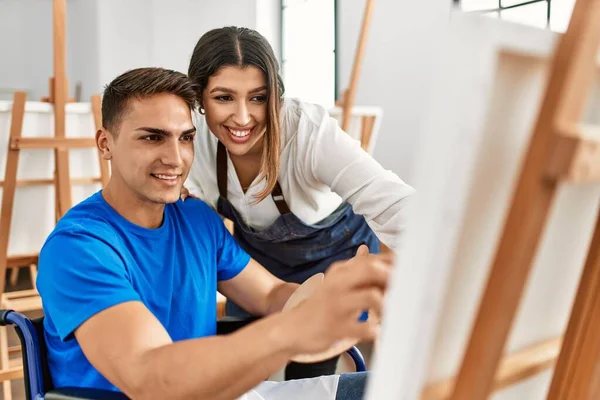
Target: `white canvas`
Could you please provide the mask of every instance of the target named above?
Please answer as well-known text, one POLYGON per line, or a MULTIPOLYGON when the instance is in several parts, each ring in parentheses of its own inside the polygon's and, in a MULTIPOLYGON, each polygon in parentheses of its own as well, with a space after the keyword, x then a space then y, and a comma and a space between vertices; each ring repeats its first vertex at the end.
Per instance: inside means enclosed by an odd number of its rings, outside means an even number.
MULTIPOLYGON (((10 234, 8 251, 9 255, 37 253, 39 251, 45 239, 55 225, 54 208, 54 189, 52 185, 19 187, 16 190, 10 234)), ((20 151, 17 179, 52 179, 54 172, 54 154, 52 149, 29 150, 20 151)), ((22 137, 49 137, 54 135, 53 106, 47 103, 27 101, 22 132, 22 137)), ((66 105, 66 137, 95 137, 95 128, 90 103, 72 103, 66 105)), ((70 170, 71 178, 90 178, 99 177, 100 171, 97 150, 93 149, 74 149, 69 152, 70 170)), ((0 179, 4 181, 11 120, 12 101, 0 101, 0 179)), ((72 189, 72 200, 74 205, 101 188, 99 183, 81 185, 74 185, 72 189)))
MULTIPOLYGON (((374 372, 368 388, 368 400, 419 399, 421 391, 427 384, 450 378, 457 373, 500 235, 521 162, 528 143, 544 89, 551 56, 558 34, 479 16, 453 14, 442 44, 443 49, 434 68, 431 100, 421 122, 421 145, 416 160, 414 185, 417 189, 409 229, 399 254, 390 292, 387 298, 382 333, 375 356, 374 372)), ((507 351, 511 352, 561 335, 565 328, 595 222, 600 200, 600 185, 564 185, 558 190, 521 305, 507 344, 507 351)), ((545 399, 551 372, 546 372, 494 395, 495 400, 545 399)), ((600 119, 600 86, 596 82, 586 121, 598 123, 600 119)), ((399 104, 411 101, 399 94, 399 104)))

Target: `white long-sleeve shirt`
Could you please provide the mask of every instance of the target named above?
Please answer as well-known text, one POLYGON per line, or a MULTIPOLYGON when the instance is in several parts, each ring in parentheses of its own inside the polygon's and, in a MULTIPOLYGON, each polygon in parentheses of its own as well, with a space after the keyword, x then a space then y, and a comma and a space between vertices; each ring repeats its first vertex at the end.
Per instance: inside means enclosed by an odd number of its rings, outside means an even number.
MULTIPOLYGON (((360 147, 360 143, 341 130, 336 120, 329 115, 325 108, 286 97, 282 103, 280 115, 281 137, 279 182, 290 210, 304 223, 313 224, 327 217, 344 201, 351 204, 354 212, 364 216, 367 223, 381 241, 389 247, 394 248, 398 245, 400 235, 405 225, 407 200, 415 190, 405 183, 395 174, 384 168, 360 147)), ((193 112, 193 118, 197 133, 195 141, 195 157, 186 186, 192 194, 202 199, 216 209, 219 194, 216 169, 217 138, 210 132, 203 115, 193 112)), ((247 225, 258 230, 266 229, 281 215, 270 195, 257 204, 253 204, 257 193, 264 188, 266 181, 254 182, 244 194, 232 162, 228 157, 228 199, 241 215, 247 225)))

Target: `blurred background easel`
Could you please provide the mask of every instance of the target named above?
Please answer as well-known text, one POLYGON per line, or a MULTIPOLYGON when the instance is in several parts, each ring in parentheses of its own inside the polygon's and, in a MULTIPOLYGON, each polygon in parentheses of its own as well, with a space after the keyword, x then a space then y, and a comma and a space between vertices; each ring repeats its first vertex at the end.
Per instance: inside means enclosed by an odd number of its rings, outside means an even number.
MULTIPOLYGON (((66 0, 53 0, 53 39, 54 77, 50 78, 49 95, 41 100, 52 104, 54 117, 54 137, 23 137, 22 133, 27 104, 25 91, 14 92, 11 112, 10 133, 8 142, 5 175, 2 184, 2 202, 0 210, 0 289, 2 289, 0 300, 2 308, 23 312, 38 311, 42 309, 41 300, 35 286, 35 279, 37 271, 38 253, 31 254, 9 255, 9 242, 11 234, 16 188, 21 187, 43 185, 53 185, 55 194, 55 222, 72 207, 72 196, 71 189, 73 184, 99 183, 103 186, 107 183, 109 176, 108 163, 99 157, 100 169, 100 177, 71 180, 69 168, 69 149, 82 148, 96 148, 94 137, 66 138, 66 103, 74 101, 68 98, 68 81, 66 77, 66 0), (54 179, 35 179, 17 180, 20 151, 32 149, 54 150, 54 179), (31 288, 5 292, 6 269, 11 268, 11 284, 15 286, 18 276, 18 270, 22 267, 28 267, 31 281, 31 288)), ((0 327, 0 380, 3 386, 3 399, 8 400, 12 399, 11 380, 18 379, 23 375, 19 347, 8 347, 7 327, 0 327)), ((101 127, 101 115, 100 96, 94 95, 90 101, 96 129, 101 127)))
MULTIPOLYGON (((375 146, 381 122, 382 114, 382 108, 377 106, 355 106, 356 98, 363 60, 365 56, 366 46, 368 34, 373 16, 375 0, 367 0, 365 6, 362 18, 362 23, 354 58, 353 66, 348 87, 342 93, 334 108, 330 110, 330 114, 341 122, 341 126, 342 130, 348 133, 354 138, 360 141, 362 149, 372 154, 375 146)), ((381 252, 391 252, 388 247, 381 243, 381 252)))
POLYGON ((329 112, 333 117, 337 118, 340 123, 342 130, 348 133, 353 137, 361 142, 361 147, 370 153, 372 153, 376 140, 382 114, 382 109, 378 107, 355 106, 356 98, 360 76, 362 63, 364 58, 367 40, 373 13, 375 0, 367 0, 362 18, 362 24, 354 57, 353 66, 348 87, 343 91, 334 108, 329 112))

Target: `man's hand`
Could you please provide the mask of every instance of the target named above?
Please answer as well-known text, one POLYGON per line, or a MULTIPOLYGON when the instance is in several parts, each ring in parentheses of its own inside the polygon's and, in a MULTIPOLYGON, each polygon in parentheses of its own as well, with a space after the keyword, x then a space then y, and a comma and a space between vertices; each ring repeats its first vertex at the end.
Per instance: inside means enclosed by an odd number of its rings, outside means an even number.
POLYGON ((355 256, 355 258, 359 256, 364 256, 369 255, 369 250, 368 246, 364 245, 359 246, 359 247, 355 256))
POLYGON ((369 254, 366 246, 360 247, 355 257, 347 261, 334 263, 327 272, 323 283, 310 298, 289 313, 295 315, 291 322, 292 326, 290 330, 295 338, 295 346, 298 353, 315 353, 327 350, 335 341, 352 338, 362 341, 375 339, 378 331, 377 321, 382 312, 384 297, 387 287, 393 261, 393 256, 389 254, 383 255, 377 255, 369 254), (360 315, 368 309, 371 317, 364 323, 359 320, 360 315))

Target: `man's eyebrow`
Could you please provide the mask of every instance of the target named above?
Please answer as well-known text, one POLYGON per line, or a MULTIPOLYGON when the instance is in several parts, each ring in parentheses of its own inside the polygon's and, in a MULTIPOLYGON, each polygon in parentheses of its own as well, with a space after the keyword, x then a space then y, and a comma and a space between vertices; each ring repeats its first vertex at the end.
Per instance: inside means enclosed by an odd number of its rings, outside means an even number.
MULTIPOLYGON (((135 131, 143 131, 154 134, 167 136, 171 136, 172 134, 170 131, 158 128, 146 127, 140 127, 135 129, 137 130, 135 131)), ((196 128, 191 128, 181 132, 181 135, 189 134, 194 133, 196 132, 196 128)))
POLYGON ((192 128, 188 129, 182 132, 181 135, 184 135, 194 133, 196 132, 196 128, 192 128))
POLYGON ((163 129, 150 127, 139 127, 134 130, 139 131, 144 131, 149 133, 162 135, 169 136, 171 135, 171 132, 163 129))

